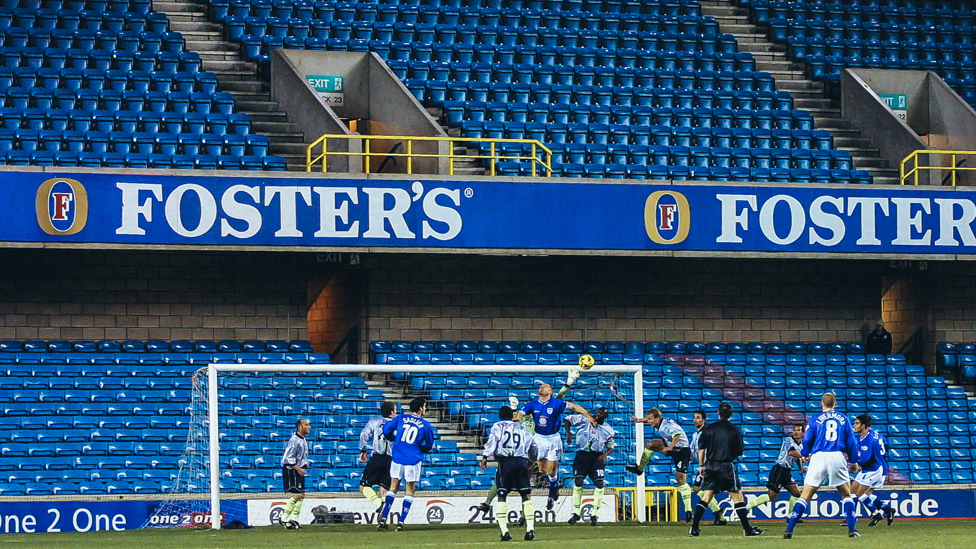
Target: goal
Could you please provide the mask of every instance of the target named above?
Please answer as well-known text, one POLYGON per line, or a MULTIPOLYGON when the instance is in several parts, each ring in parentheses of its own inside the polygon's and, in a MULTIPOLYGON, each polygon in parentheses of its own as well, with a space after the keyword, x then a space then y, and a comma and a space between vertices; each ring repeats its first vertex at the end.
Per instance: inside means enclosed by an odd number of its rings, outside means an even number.
MULTIPOLYGON (((440 432, 434 450, 426 459, 418 496, 438 495, 441 506, 426 502, 426 517, 416 504, 408 522, 492 522, 493 515, 475 516, 474 509, 493 480, 494 469, 479 471, 477 461, 487 429, 497 420, 497 410, 515 395, 522 403, 535 396, 539 383, 550 383, 558 391, 570 365, 424 364, 343 365, 327 364, 210 364, 193 375, 191 416, 185 446, 172 488, 143 527, 209 526, 216 529, 235 519, 255 526, 274 523, 286 497, 282 491, 280 457, 298 418, 309 419, 313 429, 308 436, 311 462, 306 483, 307 496, 299 522, 308 523, 316 506, 323 505, 331 511, 355 515, 360 522, 375 522, 375 508, 359 494, 359 434, 368 418, 378 415, 383 400, 398 401, 402 412, 410 398, 423 395, 429 399, 427 416, 440 432)), ((629 422, 630 415, 643 415, 643 387, 641 365, 599 365, 581 375, 565 398, 592 410, 604 405, 611 411, 610 423, 617 431, 618 450, 608 458, 608 487, 633 486, 633 476, 624 474, 624 465, 640 455, 644 440, 643 425, 629 422)), ((551 519, 571 512, 571 498, 564 496, 551 519)), ((561 479, 567 487, 570 482, 571 454, 561 464, 561 479)), ((613 521, 614 505, 605 505, 600 517, 613 521)), ((643 509, 644 490, 636 490, 637 505, 643 509)), ((540 492, 538 508, 545 509, 544 492, 540 492)))

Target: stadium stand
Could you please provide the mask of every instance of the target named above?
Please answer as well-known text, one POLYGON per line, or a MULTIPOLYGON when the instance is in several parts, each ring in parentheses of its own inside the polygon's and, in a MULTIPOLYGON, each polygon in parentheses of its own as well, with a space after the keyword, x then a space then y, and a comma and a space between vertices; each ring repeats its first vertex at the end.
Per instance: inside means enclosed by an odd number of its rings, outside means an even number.
POLYGON ((843 68, 861 68, 929 70, 937 73, 971 105, 976 105, 976 60, 975 56, 972 3, 942 0, 932 1, 877 2, 862 0, 842 3, 784 2, 761 0, 739 0, 737 5, 749 8, 754 22, 768 26, 769 37, 777 43, 787 44, 792 59, 806 63, 809 77, 826 82, 829 93, 839 96, 839 76, 843 68))
MULTIPOLYGON (((776 90, 772 76, 756 70, 752 54, 737 51, 734 37, 719 33, 715 19, 702 16, 698 0, 655 2, 607 0, 554 0, 462 2, 455 0, 429 2, 424 5, 295 1, 209 1, 211 19, 224 25, 228 39, 240 44, 245 58, 259 64, 266 73, 273 48, 376 52, 423 105, 442 109, 448 125, 470 138, 532 138, 544 142, 554 151, 555 174, 569 177, 666 178, 685 180, 870 183, 870 173, 853 169, 850 153, 834 148, 830 132, 814 129, 810 112, 794 108, 790 94, 776 90)), ((529 175, 530 163, 501 162, 498 167, 500 175, 529 175)), ((532 154, 520 144, 503 144, 500 150, 508 155, 532 154)))
MULTIPOLYGON (((474 436, 497 419, 497 410, 513 393, 525 402, 545 378, 491 373, 492 364, 575 364, 582 352, 594 354, 598 366, 580 379, 569 398, 589 408, 611 407, 611 425, 620 432, 618 451, 607 461, 610 486, 634 486, 635 478, 623 470, 633 452, 632 403, 614 396, 614 388, 631 388, 627 375, 612 380, 599 376, 599 364, 643 364, 645 406, 657 406, 691 432, 694 409, 715 410, 722 399, 733 402, 737 410, 733 419, 743 427, 747 450, 740 466, 744 485, 759 486, 789 425, 818 409, 820 395, 829 390, 839 395, 841 410, 850 414, 869 413, 890 442, 894 482, 925 484, 973 482, 971 450, 976 444, 976 402, 940 377, 926 376, 921 366, 906 365, 902 355, 865 355, 859 343, 772 343, 470 342, 376 341, 370 347, 377 364, 454 364, 470 374, 399 374, 390 382, 413 394, 425 394, 474 436)), ((210 361, 294 364, 328 362, 328 355, 314 354, 306 341, 148 341, 0 341, 0 467, 0 495, 31 495, 165 492, 174 485, 187 435, 191 375, 210 361)), ((357 491, 362 464, 357 461, 359 427, 377 411, 384 392, 368 387, 360 375, 302 374, 281 374, 272 379, 253 376, 229 380, 222 390, 232 399, 234 390, 258 396, 255 406, 280 407, 272 388, 287 389, 289 400, 328 404, 309 416, 315 426, 311 435, 313 461, 329 467, 317 469, 316 490, 357 491)), ((222 419, 222 454, 233 463, 221 480, 225 490, 264 492, 279 490, 277 455, 293 426, 294 418, 269 419, 241 411, 241 415, 222 419)), ((424 489, 483 489, 491 483, 491 474, 479 471, 474 454, 460 452, 454 440, 438 441, 422 482, 424 489)), ((651 484, 669 484, 671 465, 656 460, 648 471, 651 484)), ((563 465, 562 478, 569 479, 572 452, 563 465)))
POLYGON ((151 11, 151 3, 145 0, 45 0, 5 0, 0 3, 0 60, 0 163, 17 166, 43 166, 133 168, 284 170, 283 159, 268 154, 268 138, 251 132, 251 122, 246 114, 236 112, 234 99, 229 93, 218 91, 216 75, 202 71, 200 55, 187 50, 182 33, 170 31, 167 15, 151 11))

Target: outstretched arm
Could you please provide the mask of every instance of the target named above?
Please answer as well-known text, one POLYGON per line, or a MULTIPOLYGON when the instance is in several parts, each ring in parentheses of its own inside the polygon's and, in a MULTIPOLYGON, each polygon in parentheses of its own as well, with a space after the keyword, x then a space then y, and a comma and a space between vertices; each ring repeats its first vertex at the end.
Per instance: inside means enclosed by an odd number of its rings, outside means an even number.
POLYGON ((584 408, 576 404, 570 402, 566 402, 566 406, 570 409, 585 416, 589 420, 592 425, 596 425, 596 422, 593 416, 584 408))

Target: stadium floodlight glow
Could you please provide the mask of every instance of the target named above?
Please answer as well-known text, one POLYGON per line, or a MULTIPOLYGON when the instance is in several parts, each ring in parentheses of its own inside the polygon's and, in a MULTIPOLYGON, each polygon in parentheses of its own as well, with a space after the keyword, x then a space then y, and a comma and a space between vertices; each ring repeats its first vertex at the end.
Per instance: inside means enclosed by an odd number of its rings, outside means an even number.
MULTIPOLYGON (((208 364, 207 369, 207 385, 206 406, 208 422, 209 481, 210 512, 208 517, 214 530, 219 530, 221 521, 220 482, 221 477, 220 458, 219 389, 219 376, 223 373, 263 374, 302 373, 376 374, 420 374, 457 373, 490 375, 495 374, 565 374, 569 365, 540 365, 536 364, 514 365, 403 365, 321 364, 208 364)), ((592 376, 632 374, 633 378, 633 415, 643 416, 643 386, 642 365, 604 365, 600 364, 583 375, 592 376)), ((639 460, 644 448, 644 435, 643 424, 638 423, 634 426, 636 450, 635 459, 639 460)), ((635 498, 639 509, 645 509, 645 490, 637 489, 635 498)), ((202 368, 193 378, 201 383, 202 368)), ((642 510, 637 517, 642 523, 646 518, 642 510)), ((196 392, 203 388, 195 383, 192 389, 196 392)))

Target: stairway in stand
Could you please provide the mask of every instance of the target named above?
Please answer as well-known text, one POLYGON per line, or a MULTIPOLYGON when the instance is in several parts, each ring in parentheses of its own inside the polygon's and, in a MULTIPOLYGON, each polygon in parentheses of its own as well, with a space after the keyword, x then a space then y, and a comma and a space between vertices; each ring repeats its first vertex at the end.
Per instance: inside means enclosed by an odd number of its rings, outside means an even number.
POLYGON ((218 80, 218 90, 233 94, 236 111, 246 113, 252 121, 252 133, 267 135, 270 146, 269 154, 283 157, 290 171, 306 171, 306 138, 296 125, 288 121, 288 115, 279 109, 278 103, 271 100, 269 84, 261 81, 255 63, 245 61, 241 58, 239 45, 224 40, 222 25, 208 21, 206 6, 190 0, 153 1, 153 10, 167 15, 172 31, 180 32, 184 36, 187 50, 199 53, 202 61, 202 70, 214 73, 218 80))
POLYGON ((751 53, 756 60, 756 70, 770 73, 775 80, 777 91, 785 91, 791 94, 795 108, 807 110, 813 115, 815 128, 828 131, 833 135, 835 149, 850 151, 854 169, 866 171, 872 174, 874 184, 894 185, 899 183, 898 170, 890 167, 888 163, 872 145, 849 120, 842 118, 839 107, 834 100, 826 96, 823 83, 806 79, 803 64, 791 61, 787 55, 785 46, 769 40, 764 26, 753 25, 749 20, 748 10, 736 7, 731 1, 701 0, 702 14, 717 19, 721 32, 733 35, 737 39, 739 51, 751 53))

